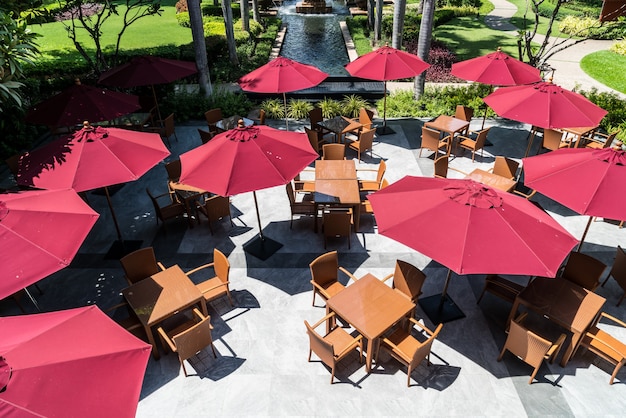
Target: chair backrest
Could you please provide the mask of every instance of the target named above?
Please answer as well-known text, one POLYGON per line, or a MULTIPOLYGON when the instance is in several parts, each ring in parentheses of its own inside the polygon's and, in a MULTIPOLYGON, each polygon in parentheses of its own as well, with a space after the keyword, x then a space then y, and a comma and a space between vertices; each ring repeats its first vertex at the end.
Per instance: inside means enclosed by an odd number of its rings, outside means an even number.
POLYGON ((212 344, 213 340, 211 331, 210 316, 207 316, 194 325, 178 334, 173 336, 172 339, 176 348, 176 351, 181 361, 187 360, 197 354, 198 352, 212 344))
POLYGON ((381 160, 378 167, 376 181, 380 184, 382 184, 383 178, 386 172, 386 163, 385 161, 381 159, 381 160))
POLYGON ((360 132, 358 142, 358 146, 361 151, 371 150, 373 146, 373 141, 376 131, 375 129, 364 129, 360 132))
POLYGON ((611 275, 626 292, 626 252, 618 245, 614 262, 610 271, 610 277, 611 275))
POLYGON ((217 277, 219 277, 222 282, 227 282, 229 279, 230 264, 227 257, 219 250, 216 248, 214 248, 214 269, 217 277))
POLYGON ((156 216, 163 221, 163 217, 162 213, 161 208, 157 200, 151 193, 148 188, 146 188, 146 192, 148 195, 153 205, 155 212, 156 216))
POLYGON ((164 131, 165 135, 164 136, 168 137, 174 134, 176 132, 175 131, 174 113, 169 114, 164 120, 164 131))
POLYGON ((359 123, 361 123, 365 129, 370 129, 373 123, 372 119, 373 117, 373 112, 367 109, 363 108, 361 108, 359 112, 359 123))
POLYGON ((337 251, 332 251, 321 255, 310 263, 310 268, 312 280, 322 286, 337 281, 339 268, 337 251))
POLYGON ((605 264, 591 256, 578 252, 572 252, 569 256, 562 274, 562 277, 587 289, 593 291, 599 284, 600 279, 606 267, 605 264))
POLYGON ((429 149, 436 152, 439 148, 440 138, 440 132, 424 126, 423 125, 422 130, 421 147, 429 149))
POLYGON ((449 160, 448 155, 444 155, 440 157, 439 157, 434 160, 434 177, 443 178, 447 178, 449 160))
POLYGON ((551 150, 559 150, 563 134, 562 132, 551 129, 544 129, 542 144, 542 147, 551 150))
POLYGON ((473 109, 462 105, 457 105, 455 111, 455 118, 461 119, 469 122, 473 116, 473 112, 474 113, 473 109))
POLYGON ((206 144, 208 142, 214 137, 214 133, 213 132, 209 132, 198 128, 198 133, 199 133, 202 144, 206 144))
POLYGON ((286 191, 289 199, 290 205, 290 206, 294 206, 296 202, 295 193, 293 186, 291 182, 287 182, 289 183, 286 183, 286 191))
POLYGON ((307 127, 304 127, 306 133, 310 143, 313 149, 317 152, 319 152, 319 135, 318 131, 311 129, 307 127))
POLYGON ((206 199, 204 203, 204 208, 209 222, 214 221, 226 216, 230 216, 230 198, 223 196, 215 195, 206 199))
POLYGON ((176 182, 179 180, 181 173, 181 164, 180 159, 175 159, 165 164, 165 168, 167 172, 168 176, 168 180, 176 182))
POLYGON ((209 110, 204 114, 207 122, 209 126, 213 125, 223 119, 221 108, 215 108, 209 110))
POLYGON ((619 132, 619 130, 614 132, 613 132, 606 136, 606 139, 602 147, 603 148, 610 148, 616 136, 619 132))
POLYGON ((307 329, 307 333, 309 337, 310 344, 310 348, 320 359, 325 365, 330 365, 334 364, 335 360, 334 351, 332 343, 327 341, 313 329, 309 323, 305 320, 304 322, 307 329))
POLYGON ((491 128, 492 127, 488 127, 477 132, 477 136, 475 142, 475 150, 477 150, 483 148, 486 142, 487 136, 491 128))
POLYGON ((158 265, 153 248, 154 247, 146 247, 130 253, 121 258, 120 261, 124 270, 127 281, 132 284, 156 274, 161 271, 158 265))
POLYGON ((413 369, 429 356, 434 341, 438 336, 444 324, 439 323, 433 333, 426 341, 422 343, 418 346, 413 354, 409 367, 413 369))
POLYGON ((323 118, 322 109, 318 107, 316 107, 309 111, 309 120, 311 125, 311 129, 315 129, 317 123, 323 121, 323 118))
POLYGON ((322 148, 323 152, 322 159, 325 160, 341 160, 345 159, 345 144, 324 144, 322 148))
POLYGON ((259 114, 259 125, 265 125, 266 113, 267 112, 263 109, 260 109, 259 114))
POLYGON ((516 176, 519 165, 517 161, 501 156, 496 156, 493 169, 493 173, 507 178, 514 179, 516 176))
POLYGON ((507 338, 505 345, 508 350, 526 363, 536 368, 539 367, 553 344, 552 342, 544 338, 529 330, 522 325, 515 321, 511 321, 507 338))
POLYGON ((333 209, 323 212, 323 222, 324 236, 328 237, 349 236, 351 231, 351 222, 352 214, 349 209, 333 209))
POLYGON ((407 296, 414 302, 417 301, 418 296, 421 294, 421 289, 426 278, 426 275, 418 268, 409 263, 401 260, 397 260, 393 278, 393 287, 407 296))
POLYGON ((388 185, 389 187, 389 181, 387 179, 383 179, 382 183, 381 181, 381 186, 380 188, 382 189, 387 187, 388 185))

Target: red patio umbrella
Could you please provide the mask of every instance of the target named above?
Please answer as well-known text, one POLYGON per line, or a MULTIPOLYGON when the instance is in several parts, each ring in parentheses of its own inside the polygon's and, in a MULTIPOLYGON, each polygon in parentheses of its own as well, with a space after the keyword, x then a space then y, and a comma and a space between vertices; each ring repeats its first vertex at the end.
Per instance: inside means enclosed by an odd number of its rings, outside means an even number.
POLYGON ((577 241, 549 215, 525 199, 508 193, 497 191, 474 181, 465 179, 444 179, 406 176, 399 181, 369 196, 380 233, 406 245, 442 264, 450 269, 442 295, 421 299, 420 304, 431 315, 445 319, 445 308, 455 308, 446 293, 451 271, 461 274, 497 274, 554 276, 562 262, 577 241))
POLYGON ((75 84, 56 95, 32 107, 28 112, 25 119, 29 123, 46 125, 53 127, 81 125, 86 119, 95 122, 111 120, 135 111, 140 108, 138 96, 117 92, 83 84, 77 79, 75 84))
POLYGON ((21 185, 26 185, 44 189, 71 188, 78 192, 104 187, 105 192, 115 225, 119 241, 122 241, 121 232, 111 202, 107 186, 123 183, 137 179, 170 154, 158 134, 141 132, 115 128, 93 127, 86 123, 84 128, 72 135, 54 141, 22 156, 19 160, 17 182, 21 185))
POLYGON ((0 417, 134 417, 137 407, 143 379, 152 346, 132 336, 93 305, 85 307, 56 312, 0 318, 0 411, 0 417))
POLYGON ((256 195, 257 190, 285 184, 290 181, 318 156, 317 152, 312 148, 305 133, 283 131, 265 126, 244 126, 240 121, 240 126, 215 136, 210 142, 180 155, 181 169, 180 183, 188 184, 224 196, 230 196, 251 191, 253 192, 259 229, 259 240, 243 248, 264 261, 283 245, 263 236, 256 195))
MULTIPOLYGON (((451 70, 451 74, 459 78, 466 80, 494 86, 507 86, 531 84, 542 81, 539 69, 512 57, 505 53, 498 47, 496 51, 483 56, 478 57, 452 64, 451 70)), ((483 128, 487 112, 486 108, 483 120, 483 128)))
MULTIPOLYGON (((280 56, 242 77, 237 81, 241 88, 245 91, 260 93, 282 93, 285 107, 285 117, 287 112, 287 103, 285 93, 304 89, 316 86, 329 76, 328 74, 311 65, 303 64, 285 57, 280 56)), ((288 130, 288 122, 286 116, 286 125, 288 130)))
POLYGON ((150 85, 152 90, 154 100, 158 115, 159 120, 164 120, 161 116, 154 86, 156 84, 167 84, 180 79, 194 74, 198 71, 195 62, 191 62, 169 59, 153 56, 139 56, 133 58, 128 62, 103 73, 100 77, 98 82, 103 84, 125 88, 150 85))
POLYGON ((368 53, 347 64, 344 68, 353 76, 373 80, 384 81, 384 117, 383 128, 377 133, 382 134, 393 133, 393 130, 387 129, 386 122, 386 85, 387 81, 417 76, 431 66, 413 54, 385 45, 385 46, 368 53))
POLYGON ((0 194, 0 263, 2 270, 0 281, 0 300, 69 265, 84 240, 99 216, 72 190, 35 190, 0 194))
POLYGON ((583 243, 591 223, 592 217, 600 217, 618 220, 626 220, 626 152, 619 150, 615 150, 610 148, 598 150, 582 148, 567 148, 523 159, 525 185, 534 189, 582 215, 590 216, 579 246, 579 250, 583 243))

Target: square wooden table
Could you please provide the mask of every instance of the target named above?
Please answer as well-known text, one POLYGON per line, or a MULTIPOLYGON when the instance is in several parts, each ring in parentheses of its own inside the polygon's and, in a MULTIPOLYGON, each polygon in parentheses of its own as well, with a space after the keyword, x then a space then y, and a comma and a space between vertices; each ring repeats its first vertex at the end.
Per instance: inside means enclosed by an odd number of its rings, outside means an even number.
POLYGON ((184 204, 188 217, 189 226, 193 229, 193 217, 195 216, 198 222, 200 222, 195 206, 192 208, 191 204, 203 195, 209 194, 209 192, 205 190, 178 182, 170 181, 169 183, 169 187, 184 204))
POLYGON ((434 121, 426 122, 424 126, 450 135, 453 140, 455 135, 464 131, 469 128, 470 122, 461 119, 446 115, 439 115, 434 121))
POLYGON ((551 278, 537 277, 517 296, 506 324, 516 317, 519 305, 523 305, 573 333, 571 341, 563 356, 560 364, 564 367, 572 356, 579 344, 584 334, 599 314, 606 300, 602 297, 582 287, 563 278, 551 278))
POLYGON ((254 121, 250 119, 236 115, 218 121, 215 125, 218 130, 222 132, 238 127, 238 121, 243 120, 245 126, 250 126, 254 124, 254 121))
POLYGON ((160 358, 152 330, 152 327, 182 311, 198 304, 204 314, 208 315, 205 298, 195 285, 177 264, 150 277, 140 281, 123 290, 122 293, 144 327, 145 331, 152 346, 152 352, 155 359, 160 358))
POLYGON ((502 191, 509 192, 515 188, 516 181, 481 169, 475 169, 465 177, 468 178, 488 186, 502 191))
POLYGON ((335 135, 336 142, 343 142, 342 139, 344 134, 353 131, 360 129, 363 126, 360 122, 349 119, 343 116, 336 116, 336 117, 319 122, 317 124, 327 130, 334 133, 335 135))
POLYGON ((317 160, 315 169, 316 171, 314 201, 316 205, 316 213, 314 227, 314 231, 318 231, 317 222, 318 215, 320 205, 348 206, 353 208, 353 215, 355 231, 359 231, 360 206, 361 202, 358 182, 354 160, 317 160))
POLYGON ((568 136, 568 134, 572 134, 573 138, 569 141, 570 145, 570 149, 571 147, 577 148, 581 147, 582 139, 593 133, 599 126, 594 126, 592 127, 577 127, 563 128, 560 130, 566 133, 566 139, 568 136))
POLYGON ((370 373, 373 354, 377 340, 382 334, 403 318, 410 314, 415 308, 415 304, 399 292, 393 289, 369 273, 326 301, 327 313, 331 311, 355 328, 367 341, 366 371, 370 373))

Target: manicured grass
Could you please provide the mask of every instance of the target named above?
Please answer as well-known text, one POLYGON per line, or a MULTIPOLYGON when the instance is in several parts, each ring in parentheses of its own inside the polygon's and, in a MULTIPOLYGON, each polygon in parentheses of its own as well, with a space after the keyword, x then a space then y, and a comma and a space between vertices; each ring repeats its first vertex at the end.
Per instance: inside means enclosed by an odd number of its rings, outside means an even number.
POLYGON ((623 69, 626 68, 626 56, 622 55, 606 50, 594 52, 588 55, 583 58, 580 63, 581 67, 588 75, 611 88, 620 92, 626 93, 626 74, 623 69))
POLYGON ((444 42, 457 56, 459 61, 483 55, 495 51, 497 47, 501 47, 503 51, 512 56, 517 58, 517 47, 516 38, 509 35, 501 31, 493 30, 486 26, 482 17, 480 18, 466 16, 454 19, 447 23, 435 28, 433 34, 435 38, 444 42))
MULTIPOLYGON (((507 0, 517 6, 517 11, 511 20, 511 23, 521 29, 530 30, 534 27, 534 23, 535 15, 530 7, 527 8, 527 0, 507 0), (527 17, 523 17, 525 13, 527 17)), ((567 3, 561 5, 559 12, 560 16, 573 15, 579 15, 580 12, 568 7, 567 3)), ((537 32, 545 36, 549 21, 548 18, 540 16, 537 32)), ((567 37, 570 35, 561 33, 558 28, 560 22, 556 20, 552 27, 551 36, 560 37, 567 37)), ((552 5, 554 2, 546 3, 552 5)), ((597 11, 597 15, 599 15, 599 8, 597 11)))

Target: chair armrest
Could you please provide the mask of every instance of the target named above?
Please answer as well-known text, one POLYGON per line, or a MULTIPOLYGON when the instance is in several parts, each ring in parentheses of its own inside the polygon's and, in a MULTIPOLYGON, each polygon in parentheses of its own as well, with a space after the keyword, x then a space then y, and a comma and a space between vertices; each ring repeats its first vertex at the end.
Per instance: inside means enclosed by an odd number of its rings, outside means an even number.
POLYGON ((176 352, 176 348, 173 342, 167 334, 163 329, 163 328, 158 326, 157 331, 163 341, 167 343, 169 347, 172 352, 176 352))
POLYGON ((206 289, 201 293, 208 293, 208 292, 214 289, 216 289, 220 287, 227 286, 229 285, 229 281, 225 281, 227 282, 220 282, 220 284, 216 285, 206 289))
POLYGON ((450 170, 458 172, 464 175, 464 176, 468 176, 470 174, 468 173, 463 171, 452 167, 448 166, 448 170, 450 170))
POLYGON ((515 322, 521 325, 524 321, 528 315, 528 313, 526 312, 522 312, 518 317, 514 319, 515 322))
POLYGON ((121 302, 106 309, 104 312, 110 312, 114 311, 119 308, 130 306, 125 302, 121 302))
POLYGON ((419 326, 419 327, 429 335, 431 336, 433 335, 433 331, 432 331, 424 325, 422 324, 414 318, 410 316, 409 321, 412 323, 419 326))
POLYGON ((339 353, 334 354, 335 358, 339 358, 341 357, 355 348, 355 345, 357 345, 361 344, 362 338, 361 334, 360 336, 355 337, 346 348, 339 353))
POLYGON ((166 268, 161 262, 157 262, 158 267, 163 271, 164 270, 166 270, 166 268))
POLYGON ((610 320, 611 320, 625 328, 626 328, 626 323, 611 315, 604 312, 602 312, 600 317, 604 317, 610 320))
POLYGON ((550 360, 550 363, 553 363, 561 348, 566 338, 565 334, 560 334, 559 338, 557 340, 550 348, 546 354, 550 360))
POLYGON ((325 290, 325 289, 320 286, 312 280, 311 281, 311 282, 314 288, 320 292, 326 299, 330 298, 330 296, 325 290))
POLYGON ((356 282, 359 279, 347 270, 344 268, 340 266, 339 269, 341 271, 345 274, 351 279, 356 282))
POLYGON ((614 351, 615 353, 619 353, 622 357, 626 358, 626 353, 620 351, 620 349, 613 346, 610 343, 603 339, 598 337, 594 334, 587 332, 585 335, 590 338, 599 342, 610 350, 614 351))
POLYGON ((214 262, 206 264, 205 264, 195 268, 185 273, 188 276, 196 272, 209 267, 213 267, 214 266, 214 262))
POLYGON ((313 325, 310 327, 314 329, 316 328, 320 325, 336 315, 335 312, 331 312, 329 313, 319 320, 313 325))
POLYGON ((203 320, 207 318, 206 317, 198 308, 193 308, 193 313, 199 320, 203 320))
POLYGON ((392 274, 390 274, 381 279, 382 282, 385 282, 394 276, 393 272, 392 274))

